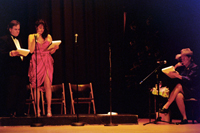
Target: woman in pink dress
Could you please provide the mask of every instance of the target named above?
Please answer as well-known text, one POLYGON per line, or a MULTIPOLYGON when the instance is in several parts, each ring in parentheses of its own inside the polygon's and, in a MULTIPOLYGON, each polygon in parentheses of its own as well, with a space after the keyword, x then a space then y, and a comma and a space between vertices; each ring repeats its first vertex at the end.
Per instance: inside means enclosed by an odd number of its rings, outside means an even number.
MULTIPOLYGON (((33 34, 30 34, 28 38, 28 48, 32 54, 30 61, 29 72, 28 71, 29 80, 31 83, 32 88, 35 88, 36 88, 36 66, 37 68, 37 92, 38 99, 37 106, 38 116, 40 116, 40 112, 41 112, 39 105, 40 94, 39 91, 44 91, 46 92, 47 106, 47 117, 51 117, 52 116, 51 109, 51 103, 52 95, 51 88, 53 76, 53 65, 54 61, 51 55, 52 54, 58 49, 58 45, 53 48, 49 50, 47 50, 52 41, 52 38, 50 34, 48 34, 48 30, 46 22, 44 20, 40 19, 41 20, 36 21, 35 25, 37 33, 33 34), (36 64, 36 53, 37 55, 37 67, 36 64), (36 40, 36 44, 35 43, 35 38, 36 40), (36 50, 35 48, 35 44, 36 46, 36 50)), ((36 89, 35 89, 35 93, 33 94, 36 94, 36 89)))

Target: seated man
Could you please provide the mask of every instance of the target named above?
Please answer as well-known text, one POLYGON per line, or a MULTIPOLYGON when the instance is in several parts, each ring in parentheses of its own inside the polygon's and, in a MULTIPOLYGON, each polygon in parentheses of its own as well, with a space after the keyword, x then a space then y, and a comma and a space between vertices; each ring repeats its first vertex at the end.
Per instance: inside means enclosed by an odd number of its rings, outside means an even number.
POLYGON ((181 59, 181 63, 178 63, 175 68, 176 68, 176 72, 169 73, 178 79, 176 85, 171 93, 169 98, 167 102, 160 111, 160 113, 167 113, 169 107, 174 100, 176 100, 177 105, 181 113, 183 118, 181 122, 178 124, 187 124, 188 122, 185 109, 184 98, 187 98, 196 97, 197 91, 198 88, 195 86, 198 86, 198 82, 199 82, 197 77, 198 75, 198 66, 194 63, 192 58, 193 54, 193 52, 189 49, 191 48, 186 48, 181 50, 181 54, 178 54, 178 55, 181 59), (179 69, 180 68, 182 69, 179 69))

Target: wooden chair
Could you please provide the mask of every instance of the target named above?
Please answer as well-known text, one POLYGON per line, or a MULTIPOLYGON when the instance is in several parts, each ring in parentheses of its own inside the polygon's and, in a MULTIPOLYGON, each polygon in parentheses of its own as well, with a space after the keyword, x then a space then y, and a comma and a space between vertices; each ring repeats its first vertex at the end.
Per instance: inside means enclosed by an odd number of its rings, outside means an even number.
POLYGON ((198 100, 195 98, 191 98, 189 99, 185 99, 185 102, 189 104, 187 105, 190 105, 190 107, 192 118, 192 122, 194 125, 194 121, 196 118, 195 117, 195 113, 198 113, 194 111, 197 109, 198 100))
MULTIPOLYGON (((64 110, 64 114, 66 114, 66 107, 65 90, 64 83, 60 84, 54 85, 51 86, 52 94, 52 99, 51 104, 60 104, 61 106, 61 114, 63 114, 63 110, 64 110)), ((42 95, 42 103, 44 107, 44 104, 47 104, 46 100, 44 100, 44 92, 42 95)))
POLYGON ((26 86, 27 90, 28 91, 30 95, 28 99, 27 98, 25 104, 29 105, 28 106, 28 110, 27 114, 29 115, 30 113, 30 107, 31 103, 33 106, 35 117, 36 115, 36 111, 35 100, 33 92, 33 89, 30 84, 26 86))
MULTIPOLYGON (((33 106, 35 117, 37 112, 36 111, 36 104, 34 95, 34 91, 32 87, 31 88, 31 84, 30 84, 26 86, 27 90, 28 91, 30 95, 28 99, 26 99, 25 104, 29 105, 28 106, 28 111, 27 113, 29 116, 30 112, 30 107, 31 103, 33 106)), ((43 116, 44 114, 45 116, 44 105, 42 105, 43 112, 43 116)), ((41 95, 42 97, 42 92, 40 93, 41 95)))
POLYGON ((88 110, 88 114, 90 114, 91 102, 93 105, 93 110, 94 114, 96 114, 96 110, 95 106, 94 97, 92 85, 92 83, 86 84, 78 84, 78 94, 77 91, 77 84, 73 84, 69 83, 69 88, 71 100, 71 115, 73 111, 73 114, 75 114, 75 109, 74 105, 77 104, 77 99, 78 101, 78 104, 87 104, 89 105, 88 110), (77 98, 77 93, 78 95, 78 100, 77 98))

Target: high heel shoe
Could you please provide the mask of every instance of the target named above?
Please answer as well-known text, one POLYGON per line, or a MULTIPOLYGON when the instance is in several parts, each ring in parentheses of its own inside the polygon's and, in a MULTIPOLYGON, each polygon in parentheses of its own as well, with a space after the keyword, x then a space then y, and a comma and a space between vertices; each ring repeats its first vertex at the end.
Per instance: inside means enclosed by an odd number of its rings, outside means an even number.
POLYGON ((40 110, 37 111, 37 116, 40 117, 41 116, 40 112, 42 111, 40 110))
POLYGON ((47 117, 52 117, 52 114, 50 110, 48 110, 47 117))
POLYGON ((158 111, 161 113, 168 113, 169 111, 169 109, 167 109, 163 108, 158 111))

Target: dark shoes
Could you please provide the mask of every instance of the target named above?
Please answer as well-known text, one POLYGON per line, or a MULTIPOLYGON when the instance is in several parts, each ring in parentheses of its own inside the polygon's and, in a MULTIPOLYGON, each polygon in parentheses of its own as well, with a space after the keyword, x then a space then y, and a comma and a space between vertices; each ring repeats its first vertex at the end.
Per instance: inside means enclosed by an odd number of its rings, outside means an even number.
POLYGON ((161 113, 168 113, 169 111, 169 109, 167 109, 163 108, 158 111, 161 113))
POLYGON ((8 117, 12 118, 21 117, 25 117, 29 116, 25 113, 11 113, 11 114, 6 117, 8 117))
POLYGON ((6 113, 5 117, 15 118, 16 114, 15 112, 13 113, 6 113))
POLYGON ((5 117, 15 118, 15 113, 9 113, 11 114, 6 114, 5 117))
POLYGON ((19 113, 14 116, 16 117, 25 117, 29 116, 25 113, 19 113))
POLYGON ((182 119, 180 123, 176 123, 179 124, 188 124, 188 120, 187 119, 183 119, 183 121, 182 119))

